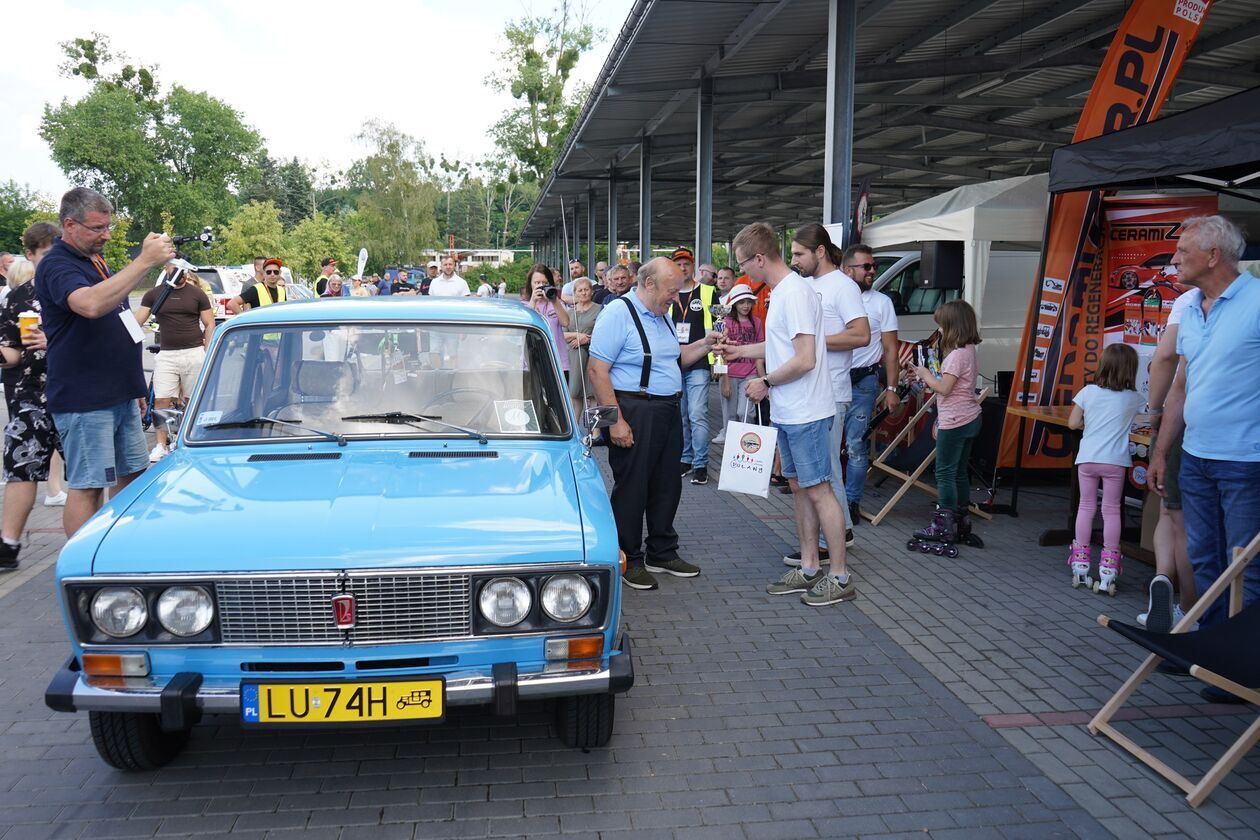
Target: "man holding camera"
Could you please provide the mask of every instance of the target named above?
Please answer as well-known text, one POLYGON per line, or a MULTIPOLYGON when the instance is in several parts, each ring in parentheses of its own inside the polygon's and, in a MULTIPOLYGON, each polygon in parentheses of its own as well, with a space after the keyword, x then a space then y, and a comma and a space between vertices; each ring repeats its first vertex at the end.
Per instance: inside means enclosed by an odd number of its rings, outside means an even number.
MULTIPOLYGON (((154 313, 160 338, 160 352, 155 360, 153 379, 155 408, 170 408, 179 400, 188 400, 205 358, 207 348, 215 327, 214 312, 207 294, 195 283, 188 283, 188 272, 171 266, 167 268, 163 283, 146 292, 141 301, 136 317, 140 323, 146 322, 156 302, 170 281, 174 283, 161 307, 154 313)), ((150 453, 150 462, 156 462, 167 454, 169 442, 164 424, 158 423, 155 427, 156 445, 150 453)))
POLYGON ((64 448, 68 488, 62 526, 69 537, 103 505, 105 488, 113 488, 111 495, 129 484, 149 463, 137 400, 142 404, 147 391, 142 365, 143 332, 128 304, 128 294, 146 279, 147 272, 176 256, 172 240, 164 234, 148 233, 136 260, 114 275, 101 257, 104 244, 110 240, 112 205, 103 195, 89 188, 75 188, 64 194, 59 212, 63 233, 37 267, 36 290, 41 304, 44 330, 47 337, 47 401, 64 448))

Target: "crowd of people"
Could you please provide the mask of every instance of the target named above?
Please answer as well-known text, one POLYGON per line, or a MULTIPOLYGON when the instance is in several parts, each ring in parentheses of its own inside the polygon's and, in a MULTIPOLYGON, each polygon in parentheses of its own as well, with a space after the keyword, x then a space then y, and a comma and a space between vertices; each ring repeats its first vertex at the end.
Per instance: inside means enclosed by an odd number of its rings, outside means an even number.
MULTIPOLYGON (((769 225, 752 223, 733 239, 733 267, 699 264, 686 246, 642 264, 596 264, 592 277, 576 259, 563 270, 539 263, 530 267, 519 299, 547 324, 577 412, 592 404, 618 406, 619 418, 606 432, 620 545, 628 560, 625 583, 635 589, 657 589, 656 573, 693 578, 701 569, 681 557, 673 523, 684 479, 707 485, 711 436, 710 395, 717 389, 721 428, 734 419, 777 426, 778 468, 793 499, 799 550, 782 558, 789 569, 766 588, 771 595, 798 593, 807 605, 835 604, 857 595, 845 554, 860 516, 868 455, 867 428, 879 405, 897 406, 901 378, 919 383, 937 398, 935 469, 939 499, 931 523, 915 537, 954 542, 970 533, 967 462, 982 421, 976 394, 976 345, 982 341, 974 310, 959 299, 937 309, 940 366, 899 365, 897 319, 889 298, 871 289, 876 270, 871 249, 858 244, 841 251, 820 224, 798 228, 786 255, 769 225)), ((77 187, 62 197, 59 224, 35 223, 23 235, 24 258, 0 253, 0 352, 8 413, 3 450, 4 512, 0 540, 0 570, 17 569, 21 538, 41 481, 49 483, 46 505, 62 505, 67 536, 167 450, 163 432, 149 452, 135 405, 148 397, 141 360, 144 322, 162 300, 153 393, 158 409, 188 398, 215 327, 211 302, 202 288, 171 268, 171 283, 147 291, 133 314, 127 296, 175 256, 171 240, 160 234, 147 235, 134 262, 115 273, 101 259, 114 209, 100 193, 77 187)), ((1222 216, 1187 219, 1172 263, 1189 291, 1178 298, 1150 365, 1147 399, 1137 393, 1138 356, 1123 343, 1105 348, 1093 382, 1076 393, 1070 424, 1084 430, 1077 459, 1080 502, 1069 563, 1074 584, 1093 583, 1092 531, 1101 489, 1103 540, 1095 587, 1112 591, 1121 572, 1120 521, 1124 479, 1131 466, 1128 431, 1145 404, 1155 436, 1148 473, 1149 487, 1162 498, 1155 543, 1158 566, 1142 621, 1157 632, 1171 629, 1230 562, 1231 548, 1248 543, 1260 529, 1260 392, 1245 387, 1260 349, 1260 281, 1238 267, 1245 242, 1240 229, 1222 216)), ((340 277, 335 259, 325 259, 313 291, 321 297, 401 295, 504 297, 506 288, 482 281, 474 292, 450 257, 429 264, 424 278, 340 277)), ((256 282, 229 303, 233 313, 287 300, 280 259, 257 258, 256 282)), ((1260 595, 1260 566, 1245 575, 1245 603, 1260 595)), ((1225 620, 1225 605, 1215 603, 1201 617, 1205 627, 1225 620)))

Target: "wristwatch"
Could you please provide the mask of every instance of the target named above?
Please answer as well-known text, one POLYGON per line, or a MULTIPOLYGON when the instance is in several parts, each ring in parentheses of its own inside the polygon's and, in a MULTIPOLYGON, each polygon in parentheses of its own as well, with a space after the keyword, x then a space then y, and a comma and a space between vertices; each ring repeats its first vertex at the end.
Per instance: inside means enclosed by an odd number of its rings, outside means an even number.
POLYGON ((768 389, 772 387, 771 383, 769 381, 768 375, 761 378, 762 381, 768 389))
POLYGON ((896 388, 892 386, 888 386, 884 389, 886 392, 897 393, 897 388, 896 388))

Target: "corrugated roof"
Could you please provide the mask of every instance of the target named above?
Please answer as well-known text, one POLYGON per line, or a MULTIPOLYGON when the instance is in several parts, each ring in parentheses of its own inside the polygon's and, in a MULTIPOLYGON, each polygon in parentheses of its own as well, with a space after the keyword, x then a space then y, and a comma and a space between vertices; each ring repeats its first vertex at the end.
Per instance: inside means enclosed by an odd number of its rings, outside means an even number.
MULTIPOLYGON (((527 241, 538 241, 558 222, 562 197, 567 211, 593 191, 597 236, 605 237, 609 177, 619 180, 619 239, 637 239, 639 143, 644 134, 653 137, 653 238, 658 242, 690 242, 694 235, 696 87, 702 74, 714 77, 715 109, 713 240, 722 242, 752 218, 790 227, 822 217, 827 0, 638 0, 629 14, 523 234, 527 241)), ((962 184, 1046 171, 1051 150, 1068 142, 1104 51, 1129 5, 1125 0, 864 0, 859 7, 853 177, 873 176, 872 208, 882 214, 962 184)), ((1260 84, 1260 0, 1215 2, 1164 112, 1171 114, 1260 84)))

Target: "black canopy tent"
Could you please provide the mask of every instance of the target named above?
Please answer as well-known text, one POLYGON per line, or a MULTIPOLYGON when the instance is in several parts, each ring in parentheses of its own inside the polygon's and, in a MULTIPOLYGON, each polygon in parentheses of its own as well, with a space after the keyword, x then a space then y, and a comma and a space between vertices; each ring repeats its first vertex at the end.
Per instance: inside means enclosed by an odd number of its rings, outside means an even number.
POLYGON ((1217 101, 1135 127, 1060 147, 1053 152, 1049 176, 1050 193, 1103 189, 1125 189, 1192 185, 1260 201, 1256 195, 1237 194, 1236 189, 1260 189, 1260 88, 1254 88, 1217 101))

